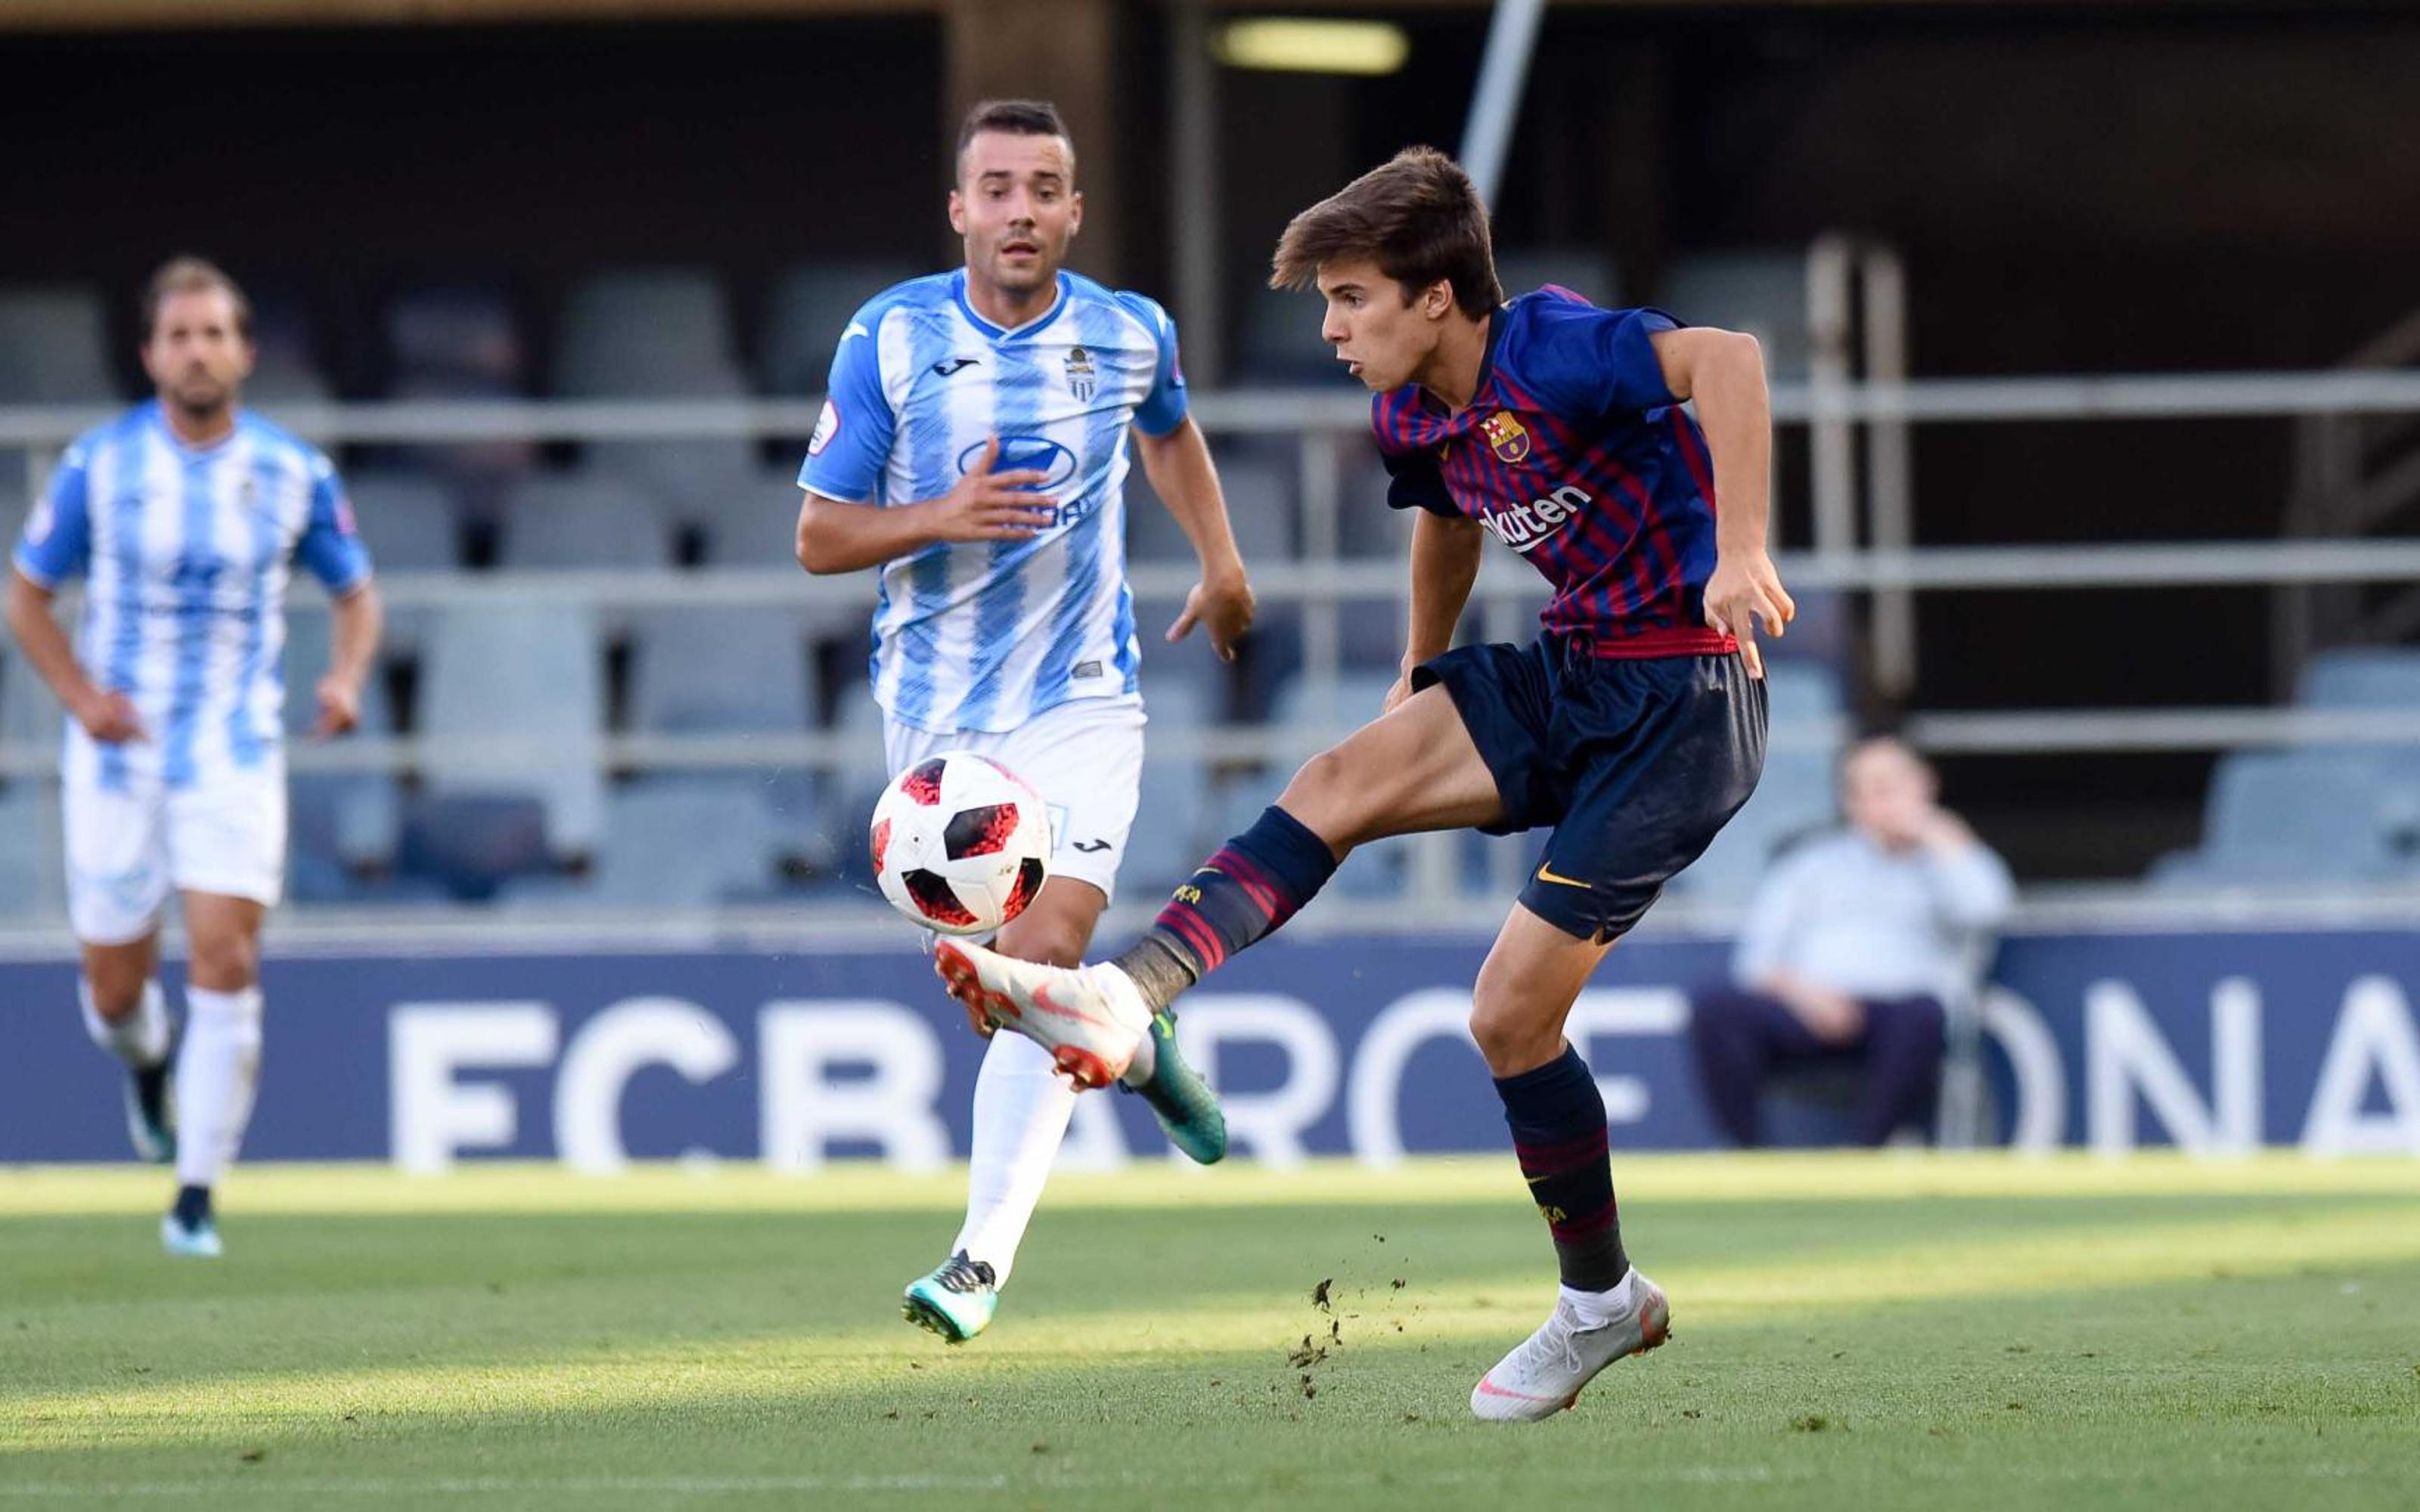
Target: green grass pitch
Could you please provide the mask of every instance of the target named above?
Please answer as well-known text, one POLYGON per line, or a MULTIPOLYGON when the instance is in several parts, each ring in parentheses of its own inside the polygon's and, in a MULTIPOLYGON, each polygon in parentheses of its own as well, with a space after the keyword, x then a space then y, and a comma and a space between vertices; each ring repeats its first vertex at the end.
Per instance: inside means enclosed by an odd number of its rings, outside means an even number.
POLYGON ((1572 1411, 1541 1427, 1480 1426, 1466 1415, 1475 1377, 1542 1318, 1552 1295, 1549 1247, 1508 1160, 1202 1172, 1151 1165, 1055 1184, 993 1332, 950 1349, 898 1319, 898 1288, 938 1258, 955 1224, 958 1180, 844 1167, 814 1180, 652 1167, 607 1180, 516 1165, 416 1180, 378 1168, 247 1168, 223 1194, 225 1261, 170 1262, 155 1247, 161 1175, 123 1169, 0 1170, 0 1505, 178 1507, 1150 1506, 2058 1507, 2412 1507, 2420 1504, 2420 1164, 1811 1155, 1621 1158, 1626 1239, 1674 1303, 1673 1343, 1606 1372, 1572 1411))

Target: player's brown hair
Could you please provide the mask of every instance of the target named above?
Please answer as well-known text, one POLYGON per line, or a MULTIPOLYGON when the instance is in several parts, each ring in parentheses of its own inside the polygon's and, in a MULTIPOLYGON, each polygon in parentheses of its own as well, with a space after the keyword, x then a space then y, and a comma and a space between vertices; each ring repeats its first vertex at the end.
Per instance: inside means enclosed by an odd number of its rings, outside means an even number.
POLYGON ((979 132, 995 131, 1016 135, 1056 135, 1066 145, 1072 177, 1075 160, 1073 139, 1052 101, 1031 100, 994 100, 980 101, 971 107, 961 125, 954 156, 954 170, 962 175, 966 149, 979 132))
POLYGON ((1368 256, 1401 285, 1406 304, 1418 291, 1442 280, 1450 283, 1457 307, 1475 319, 1500 304, 1503 296, 1493 261, 1488 212, 1467 175, 1450 157, 1432 147, 1413 146, 1295 217, 1283 231, 1274 256, 1270 287, 1299 289, 1314 288, 1319 268, 1335 261, 1368 256))
POLYGON ((210 261, 196 255, 179 255, 160 266, 147 282, 142 308, 142 332, 147 345, 154 332, 160 310, 171 296, 216 289, 225 292, 232 302, 238 332, 248 342, 252 337, 253 309, 248 297, 231 276, 210 261))

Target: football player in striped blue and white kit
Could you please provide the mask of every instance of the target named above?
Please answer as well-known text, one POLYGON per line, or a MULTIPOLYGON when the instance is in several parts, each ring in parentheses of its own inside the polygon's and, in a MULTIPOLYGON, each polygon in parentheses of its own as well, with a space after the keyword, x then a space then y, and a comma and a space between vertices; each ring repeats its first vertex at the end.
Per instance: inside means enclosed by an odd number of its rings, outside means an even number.
MULTIPOLYGON (((1025 960, 1078 963, 1108 902, 1138 801, 1144 715, 1138 684, 1139 644, 1123 563, 1129 431, 1150 481, 1197 550, 1202 573, 1168 639, 1201 625, 1229 659, 1254 609, 1206 443, 1188 415, 1172 322, 1156 303, 1061 270, 1082 216, 1072 144, 1054 108, 1032 100, 978 104, 961 130, 949 214, 966 247, 965 267, 884 290, 847 325, 836 351, 827 403, 801 471, 798 559, 812 573, 881 569, 871 671, 894 773, 944 749, 970 748, 996 758, 1035 786, 1055 812, 1051 876, 1032 905, 1000 933, 998 949, 1025 960)), ((974 1093, 969 1212, 950 1260, 908 1289, 908 1319, 955 1342, 986 1327, 1075 1106, 1075 1089, 1056 1079, 1048 1053, 1020 1035, 994 1037, 974 1093)), ((1208 1163, 1223 1154, 1226 1133, 1215 1101, 1175 1052, 1169 1018, 1159 1019, 1125 1074, 1187 1154, 1208 1163)))
POLYGON ((325 455, 237 405, 254 359, 246 299, 226 274, 200 259, 178 258, 155 274, 147 298, 144 362, 158 397, 84 435, 68 449, 14 552, 6 618, 23 653, 68 708, 62 784, 71 924, 83 949, 82 1011, 92 1038, 128 1064, 130 1128, 146 1158, 175 1163, 180 1191, 162 1228, 170 1254, 219 1255, 210 1190, 234 1156, 252 1111, 261 1038, 259 930, 281 894, 287 825, 282 745, 284 596, 295 561, 324 583, 334 603, 334 665, 317 689, 318 734, 350 730, 380 633, 380 605, 338 480, 325 455), (172 889, 181 894, 190 949, 185 1015, 170 1104, 170 1024, 157 973, 160 918, 172 889), (73 645, 53 615, 56 591, 78 574, 87 579, 80 631, 73 645))

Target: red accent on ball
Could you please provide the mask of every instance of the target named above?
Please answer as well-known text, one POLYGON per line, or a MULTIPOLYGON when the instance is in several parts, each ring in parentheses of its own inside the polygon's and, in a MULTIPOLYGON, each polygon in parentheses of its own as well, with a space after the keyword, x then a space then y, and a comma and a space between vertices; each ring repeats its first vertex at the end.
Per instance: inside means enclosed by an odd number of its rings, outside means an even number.
POLYGON ((1017 918, 1032 902, 1046 879, 1046 866, 1040 858, 1029 857, 1021 861, 1018 878, 1006 902, 1003 911, 1003 922, 1017 918))
POLYGON ((910 800, 923 806, 937 806, 940 800, 940 788, 945 764, 941 758, 934 758, 921 764, 912 769, 900 779, 899 788, 910 800))
POLYGON ((875 825, 871 838, 871 846, 873 866, 877 875, 883 871, 891 827, 891 820, 883 819, 875 825))
POLYGON ((1003 850, 1018 826, 1020 812, 1014 803, 965 809, 953 815, 944 829, 944 852, 951 860, 996 854, 1003 850))
POLYGON ((930 871, 916 869, 906 872, 902 879, 911 898, 923 915, 935 922, 954 926, 970 926, 977 922, 976 916, 957 898, 945 878, 930 871))

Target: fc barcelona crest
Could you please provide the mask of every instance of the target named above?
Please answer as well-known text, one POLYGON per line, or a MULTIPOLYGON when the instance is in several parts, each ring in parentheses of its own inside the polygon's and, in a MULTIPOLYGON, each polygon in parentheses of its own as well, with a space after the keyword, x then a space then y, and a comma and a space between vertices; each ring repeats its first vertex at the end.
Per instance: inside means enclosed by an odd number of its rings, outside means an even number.
POLYGON ((1094 393, 1096 385, 1094 363, 1090 353, 1079 345, 1070 348, 1065 357, 1066 380, 1073 396, 1080 402, 1089 402, 1094 393))
POLYGON ((1530 452, 1530 437, 1516 418, 1509 412, 1497 411, 1481 423, 1481 430, 1494 454, 1505 463, 1516 464, 1524 460, 1530 452))

